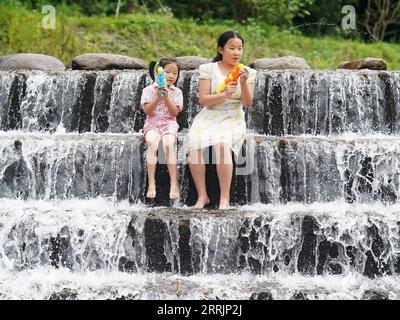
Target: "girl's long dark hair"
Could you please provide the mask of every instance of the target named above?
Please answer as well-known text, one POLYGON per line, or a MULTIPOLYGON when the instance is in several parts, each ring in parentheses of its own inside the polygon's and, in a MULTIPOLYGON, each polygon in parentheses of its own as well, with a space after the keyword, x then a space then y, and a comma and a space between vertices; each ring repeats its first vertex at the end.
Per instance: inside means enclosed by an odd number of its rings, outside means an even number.
POLYGON ((242 45, 244 45, 244 41, 242 37, 238 32, 234 31, 227 31, 223 33, 222 33, 218 39, 217 49, 217 53, 215 57, 213 58, 212 62, 222 61, 222 55, 218 52, 218 48, 223 48, 228 41, 233 38, 238 38, 242 41, 242 45))
MULTIPOLYGON (((178 61, 172 58, 161 58, 159 62, 160 65, 163 69, 166 65, 171 64, 175 64, 178 68, 178 74, 176 82, 175 81, 174 86, 178 81, 180 73, 180 65, 178 61)), ((155 81, 154 68, 157 62, 155 61, 151 61, 149 65, 149 73, 152 80, 155 81)))

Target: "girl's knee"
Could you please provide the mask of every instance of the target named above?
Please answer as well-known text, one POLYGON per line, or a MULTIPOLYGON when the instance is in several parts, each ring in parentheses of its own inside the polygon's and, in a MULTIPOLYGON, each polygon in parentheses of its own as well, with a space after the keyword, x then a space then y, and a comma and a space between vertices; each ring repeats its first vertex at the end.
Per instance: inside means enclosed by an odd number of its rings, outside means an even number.
POLYGON ((156 136, 152 136, 150 137, 146 137, 146 142, 149 149, 157 149, 159 145, 160 141, 160 138, 156 136))
POLYGON ((167 151, 173 151, 175 147, 176 137, 172 135, 168 134, 169 135, 165 135, 162 139, 163 145, 164 150, 167 151))
POLYGON ((215 146, 215 150, 217 159, 217 163, 228 164, 232 164, 232 160, 231 151, 229 146, 225 144, 218 144, 216 145, 215 146))
POLYGON ((214 149, 217 155, 226 156, 230 155, 230 147, 226 144, 222 144, 222 143, 214 146, 214 149))
POLYGON ((163 142, 163 146, 165 151, 169 153, 169 152, 173 152, 175 147, 175 145, 174 141, 166 141, 168 142, 163 142))
POLYGON ((204 163, 203 158, 203 150, 199 149, 195 150, 191 150, 188 155, 188 162, 192 164, 202 164, 204 163))

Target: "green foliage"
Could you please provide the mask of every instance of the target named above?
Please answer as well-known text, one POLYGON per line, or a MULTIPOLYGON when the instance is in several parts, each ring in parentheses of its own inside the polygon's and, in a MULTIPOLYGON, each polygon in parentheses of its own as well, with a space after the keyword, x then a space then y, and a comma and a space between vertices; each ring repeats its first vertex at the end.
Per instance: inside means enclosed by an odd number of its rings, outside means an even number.
MULTIPOLYGON (((161 3, 163 3, 172 10, 175 16, 179 18, 190 17, 206 21, 210 19, 228 19, 242 22, 246 20, 250 17, 255 19, 264 21, 274 25, 287 27, 291 25, 292 19, 297 16, 304 17, 309 13, 305 9, 307 5, 312 5, 316 0, 242 0, 219 0, 217 3, 212 0, 191 1, 181 0, 166 0, 161 3)), ((150 9, 154 10, 160 7, 160 0, 150 0, 146 2, 150 9)))
POLYGON ((270 24, 278 26, 289 28, 292 24, 292 20, 296 17, 306 17, 309 13, 306 9, 306 7, 315 3, 315 0, 289 0, 285 1, 263 0, 246 0, 254 3, 254 8, 257 8, 256 17, 263 19, 270 24))
MULTIPOLYGON (((371 56, 385 59, 391 69, 400 69, 400 44, 366 43, 355 40, 344 40, 340 35, 319 37, 307 37, 294 30, 281 30, 265 21, 258 21, 252 18, 239 23, 230 20, 226 21, 209 19, 200 23, 193 19, 178 19, 168 14, 154 13, 150 15, 160 57, 165 56, 196 55, 211 58, 215 55, 218 35, 227 30, 238 30, 245 39, 243 62, 250 63, 256 58, 292 55, 304 57, 315 69, 333 69, 342 61, 371 56)), ((146 15, 138 11, 131 14, 124 14, 119 17, 88 17, 75 12, 72 16, 66 7, 57 6, 57 21, 55 30, 44 30, 40 26, 43 15, 40 10, 33 11, 20 7, 12 7, 0 5, 0 55, 22 52, 29 52, 49 54, 62 60, 67 66, 71 65, 72 58, 77 55, 90 52, 100 52, 120 54, 137 57, 147 62, 157 58, 152 32, 146 15)))
MULTIPOLYGON (((147 8, 150 12, 167 16, 174 16, 180 19, 191 19, 196 22, 206 24, 212 21, 220 21, 245 24, 250 19, 254 19, 258 22, 264 22, 285 29, 295 28, 307 35, 318 35, 337 34, 340 23, 343 18, 342 9, 345 5, 353 5, 357 12, 357 30, 351 31, 339 30, 344 38, 359 39, 366 41, 371 40, 371 36, 367 31, 365 24, 367 7, 367 0, 237 0, 220 0, 216 2, 212 0, 198 0, 194 1, 180 0, 56 0, 0 0, 1 4, 9 6, 41 11, 41 6, 49 4, 55 6, 67 16, 76 16, 80 15, 104 17, 115 16, 118 2, 120 2, 119 13, 144 13, 147 8)), ((387 41, 395 41, 400 38, 399 23, 393 23, 388 26, 387 34, 383 37, 387 41)), ((382 8, 377 17, 390 14, 382 8)), ((376 18, 371 19, 370 24, 374 25, 376 18)), ((377 4, 383 2, 375 0, 377 4)))

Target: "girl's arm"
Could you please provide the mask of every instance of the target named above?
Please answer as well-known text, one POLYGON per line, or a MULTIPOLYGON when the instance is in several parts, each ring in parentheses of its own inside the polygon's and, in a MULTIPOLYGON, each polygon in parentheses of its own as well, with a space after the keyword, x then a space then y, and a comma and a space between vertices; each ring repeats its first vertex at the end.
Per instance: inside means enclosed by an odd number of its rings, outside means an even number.
POLYGON ((168 91, 168 89, 165 89, 164 94, 165 100, 170 116, 174 117, 178 116, 177 115, 180 111, 179 107, 175 105, 169 96, 168 91))
MULTIPOLYGON (((150 102, 143 105, 143 109, 146 115, 148 114, 150 115, 154 112, 161 100, 165 99, 166 96, 164 91, 159 89, 158 87, 157 89, 158 93, 156 97, 150 102), (160 95, 164 92, 164 97, 163 97, 160 95)), ((147 89, 146 87, 145 91, 147 89)))
POLYGON ((199 82, 199 101, 201 105, 211 107, 223 103, 226 99, 231 98, 233 94, 236 90, 236 85, 228 85, 225 90, 221 93, 215 94, 210 94, 211 90, 211 80, 204 79, 200 79, 199 82))
POLYGON ((151 115, 154 111, 156 108, 158 104, 161 100, 160 96, 156 96, 151 102, 147 103, 144 104, 143 109, 146 115, 148 114, 151 115))
POLYGON ((247 69, 243 68, 240 73, 241 75, 240 79, 241 91, 241 101, 243 106, 249 109, 252 105, 254 89, 254 84, 251 84, 247 83, 247 81, 249 77, 249 73, 247 69))
POLYGON ((241 101, 244 107, 249 108, 252 106, 253 96, 254 90, 254 86, 253 84, 243 83, 245 84, 241 84, 241 101))

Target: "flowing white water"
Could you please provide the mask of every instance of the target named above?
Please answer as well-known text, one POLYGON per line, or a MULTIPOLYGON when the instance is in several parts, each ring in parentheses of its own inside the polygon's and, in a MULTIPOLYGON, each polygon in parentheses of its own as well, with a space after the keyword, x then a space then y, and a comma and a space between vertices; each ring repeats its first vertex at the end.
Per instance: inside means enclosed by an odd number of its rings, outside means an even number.
POLYGON ((317 276, 313 277, 295 276, 255 276, 251 274, 231 275, 223 275, 193 276, 185 277, 174 274, 156 274, 134 275, 117 272, 83 272, 78 274, 65 270, 56 270, 48 268, 38 268, 38 269, 13 273, 0 273, 0 299, 79 299, 90 300, 119 299, 150 299, 181 300, 191 299, 204 300, 226 299, 247 300, 264 292, 270 294, 272 299, 279 300, 299 299, 318 300, 351 300, 381 298, 396 300, 400 299, 400 277, 387 277, 371 280, 356 274, 352 274, 345 276, 317 276))

